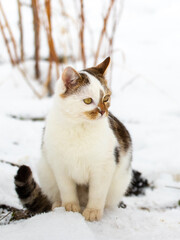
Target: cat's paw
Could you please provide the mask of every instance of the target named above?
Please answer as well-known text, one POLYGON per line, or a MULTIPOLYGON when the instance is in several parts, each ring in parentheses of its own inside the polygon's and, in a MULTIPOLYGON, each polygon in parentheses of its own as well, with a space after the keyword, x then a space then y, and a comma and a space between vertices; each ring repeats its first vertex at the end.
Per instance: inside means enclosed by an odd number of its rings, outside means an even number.
POLYGON ((66 211, 79 212, 80 212, 80 208, 79 204, 70 202, 68 203, 64 203, 63 205, 66 211))
POLYGON ((62 205, 61 201, 57 201, 55 202, 54 202, 52 206, 52 210, 54 210, 54 209, 62 206, 62 205))
POLYGON ((83 214, 82 214, 85 218, 85 220, 90 221, 99 221, 101 219, 103 212, 103 211, 99 209, 87 208, 83 211, 83 214))

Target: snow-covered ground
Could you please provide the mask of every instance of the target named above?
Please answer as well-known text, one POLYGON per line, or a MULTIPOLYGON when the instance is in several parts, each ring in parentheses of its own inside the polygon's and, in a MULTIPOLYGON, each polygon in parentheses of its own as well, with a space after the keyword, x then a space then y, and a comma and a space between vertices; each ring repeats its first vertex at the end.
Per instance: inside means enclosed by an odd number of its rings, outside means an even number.
MULTIPOLYGON (((180 197, 180 189, 170 188, 175 187, 180 188, 180 64, 180 4, 179 0, 125 0, 124 10, 116 37, 116 49, 121 49, 114 54, 113 60, 114 64, 112 86, 113 95, 112 99, 111 110, 128 127, 133 139, 134 151, 133 168, 139 170, 154 186, 154 190, 148 189, 145 196, 133 197, 127 197, 123 199, 127 205, 127 209, 121 209, 106 210, 101 221, 92 223, 86 222, 80 214, 65 212, 62 207, 52 212, 35 216, 27 220, 23 220, 7 225, 0 226, 0 240, 19 239, 79 239, 92 239, 113 240, 118 239, 129 240, 133 239, 180 240, 180 208, 178 204, 180 197)), ((36 166, 40 153, 41 138, 44 121, 30 121, 31 117, 41 118, 45 117, 53 99, 49 98, 38 100, 33 94, 18 71, 7 64, 0 64, 0 159, 20 164, 30 165, 36 178, 36 166), (20 117, 20 119, 12 117, 20 117)), ((14 190, 13 178, 18 168, 0 162, 0 203, 20 208, 21 206, 14 190)), ((28 62, 26 67, 31 68, 32 63, 28 62)))

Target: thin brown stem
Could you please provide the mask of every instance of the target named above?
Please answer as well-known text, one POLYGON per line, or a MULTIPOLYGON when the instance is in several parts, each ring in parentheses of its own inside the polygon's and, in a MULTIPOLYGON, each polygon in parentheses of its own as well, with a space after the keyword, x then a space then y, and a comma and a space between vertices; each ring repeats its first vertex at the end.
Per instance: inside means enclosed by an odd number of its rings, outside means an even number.
POLYGON ((0 163, 3 163, 11 165, 11 166, 20 167, 20 165, 14 163, 8 162, 10 161, 0 160, 0 163))
POLYGON ((84 28, 85 24, 84 9, 84 4, 83 0, 80 0, 81 9, 80 16, 81 21, 80 34, 79 32, 80 36, 80 40, 81 56, 83 64, 84 69, 86 66, 86 58, 85 53, 84 38, 84 28))
POLYGON ((21 62, 24 62, 24 42, 23 38, 24 40, 23 34, 22 19, 21 8, 21 4, 20 0, 17 0, 18 6, 19 21, 20 38, 21 52, 21 62))
POLYGON ((11 222, 11 221, 15 221, 23 219, 26 219, 31 217, 35 215, 35 214, 27 210, 23 209, 19 209, 9 206, 2 204, 1 206, 0 204, 0 209, 6 210, 8 213, 0 219, 0 221, 1 221, 9 215, 11 214, 12 215, 7 224, 11 222))
POLYGON ((44 83, 45 92, 47 92, 47 88, 49 92, 51 95, 51 88, 50 86, 51 80, 52 64, 53 60, 56 64, 56 74, 58 79, 59 77, 59 63, 57 55, 55 50, 53 37, 52 36, 52 32, 51 15, 51 1, 49 0, 45 0, 45 3, 46 17, 43 22, 44 24, 47 36, 49 49, 49 64, 48 75, 45 84, 44 83))
POLYGON ((35 75, 37 79, 40 78, 39 60, 39 56, 40 42, 39 36, 40 30, 39 12, 39 8, 38 1, 40 0, 32 0, 33 19, 34 33, 35 50, 35 75))
POLYGON ((76 19, 72 18, 74 17, 69 14, 68 13, 65 9, 64 3, 63 0, 59 0, 59 1, 61 8, 61 14, 62 16, 67 18, 71 20, 72 23, 76 25, 77 23, 76 19))
POLYGON ((52 69, 52 63, 53 55, 54 45, 52 39, 52 33, 51 16, 51 4, 50 0, 45 0, 45 6, 46 12, 48 23, 48 30, 47 35, 48 39, 49 51, 49 64, 48 73, 46 81, 44 85, 45 91, 47 91, 48 90, 50 92, 51 75, 52 69))
POLYGON ((55 61, 56 65, 56 70, 57 80, 59 77, 59 63, 57 55, 55 50, 53 37, 52 36, 52 30, 51 15, 51 0, 46 0, 46 2, 48 2, 46 10, 47 15, 48 19, 49 31, 49 41, 50 53, 50 57, 51 61, 55 61))
POLYGON ((21 73, 25 80, 27 84, 31 89, 35 95, 35 96, 39 98, 39 99, 42 98, 41 94, 38 93, 36 89, 35 89, 31 83, 31 82, 28 77, 25 71, 24 72, 24 68, 23 70, 19 65, 17 67, 20 73, 21 73))
POLYGON ((110 0, 109 8, 108 9, 103 21, 103 25, 100 35, 97 48, 95 55, 94 64, 95 66, 97 63, 97 62, 99 55, 100 50, 102 43, 106 30, 108 21, 112 8, 114 4, 115 0, 110 0))
POLYGON ((11 53, 10 47, 9 46, 9 42, 5 34, 4 28, 0 19, 0 29, 5 43, 9 57, 12 65, 15 65, 15 62, 11 53))
MULTIPOLYGON (((13 45, 14 53, 15 57, 14 64, 18 63, 19 61, 18 55, 17 52, 17 47, 16 42, 11 29, 6 16, 3 8, 1 2, 0 3, 0 11, 4 20, 6 28, 7 28, 10 38, 11 41, 13 45)), ((8 42, 5 44, 9 44, 9 42, 8 42)), ((11 55, 12 57, 12 52, 11 55)), ((1 28, 3 28, 2 26, 1 28)), ((2 30, 1 31, 2 33, 2 30)), ((3 37, 4 39, 4 36, 3 37)))
POLYGON ((43 94, 41 95, 45 96, 47 93, 47 92, 51 95, 52 94, 51 83, 51 79, 52 65, 52 61, 50 58, 49 63, 49 65, 47 77, 43 87, 44 87, 43 94))
POLYGON ((116 3, 114 5, 113 17, 112 30, 110 34, 110 37, 108 38, 109 44, 109 50, 108 55, 111 56, 111 61, 110 74, 110 78, 109 85, 111 88, 112 83, 113 61, 113 56, 114 48, 113 50, 114 44, 114 42, 116 30, 117 27, 119 22, 122 15, 124 4, 123 6, 124 0, 118 0, 120 1, 116 1, 116 3))
POLYGON ((165 186, 166 188, 170 188, 180 190, 180 187, 172 186, 165 186))
MULTIPOLYGON (((25 2, 21 2, 21 4, 22 6, 32 8, 32 4, 27 3, 25 2)), ((27 0, 23 0, 25 1, 27 0)))

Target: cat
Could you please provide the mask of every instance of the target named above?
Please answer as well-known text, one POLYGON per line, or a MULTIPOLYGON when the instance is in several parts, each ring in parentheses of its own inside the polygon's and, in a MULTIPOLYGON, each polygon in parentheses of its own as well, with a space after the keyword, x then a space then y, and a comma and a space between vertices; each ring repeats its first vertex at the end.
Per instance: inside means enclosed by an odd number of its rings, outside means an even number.
POLYGON ((66 67, 57 83, 54 96, 54 101, 46 120, 46 122, 42 145, 42 156, 38 165, 38 173, 40 184, 40 188, 34 180, 30 168, 26 166, 21 166, 15 178, 16 190, 21 201, 25 207, 34 212, 45 212, 50 210, 55 207, 63 206, 67 211, 80 212, 82 207, 84 207, 82 214, 86 220, 93 221, 101 219, 105 207, 113 207, 118 205, 126 191, 131 181, 132 171, 131 165, 132 157, 132 143, 130 135, 125 127, 113 114, 108 111, 111 99, 111 91, 108 86, 105 74, 110 62, 110 56, 98 65, 78 72, 71 67, 66 67))

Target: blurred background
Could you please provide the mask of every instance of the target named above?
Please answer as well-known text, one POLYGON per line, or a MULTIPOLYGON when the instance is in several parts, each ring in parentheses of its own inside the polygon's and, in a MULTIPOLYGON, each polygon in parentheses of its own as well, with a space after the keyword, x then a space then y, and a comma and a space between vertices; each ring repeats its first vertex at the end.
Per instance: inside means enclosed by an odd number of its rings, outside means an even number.
MULTIPOLYGON (((77 70, 96 65, 107 56, 111 56, 111 64, 107 76, 108 81, 113 93, 111 109, 120 119, 130 125, 133 134, 136 127, 142 123, 151 123, 150 132, 146 132, 143 137, 140 133, 134 136, 139 139, 134 141, 135 149, 138 141, 144 146, 151 138, 146 139, 147 134, 151 134, 152 124, 159 123, 157 131, 161 131, 162 137, 168 147, 172 144, 171 156, 176 159, 180 149, 172 149, 180 143, 179 137, 180 97, 180 43, 180 2, 176 0, 100 0, 96 1, 70 0, 0 0, 0 108, 3 115, 21 119, 30 120, 35 119, 44 120, 49 107, 54 89, 54 85, 66 65, 71 65, 77 70), (165 121, 172 126, 177 136, 167 136, 164 127, 165 121)), ((159 139, 158 144, 163 145, 159 139)), ((161 158, 167 158, 167 154, 161 158)), ((5 152, 3 147, 1 153, 5 152)))
MULTIPOLYGON (((111 110, 127 127, 132 135, 134 150, 133 167, 143 173, 148 180, 153 183, 154 190, 147 192, 146 198, 138 200, 133 198, 127 200, 130 206, 142 206, 156 208, 165 208, 169 206, 177 206, 178 198, 178 191, 167 186, 180 188, 180 52, 180 0, 174 0, 37 0, 0 0, 0 7, 0 154, 0 159, 13 163, 30 165, 36 174, 36 163, 39 158, 42 132, 45 122, 45 118, 51 104, 55 83, 61 74, 65 66, 70 65, 77 70, 96 65, 106 57, 111 56, 111 65, 107 74, 108 82, 112 90, 111 110)), ((12 206, 12 198, 15 206, 19 206, 13 190, 12 176, 16 171, 0 163, 1 172, 0 179, 0 201, 12 206)))

